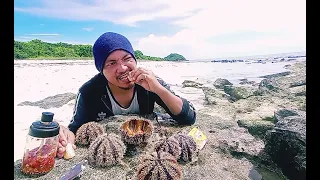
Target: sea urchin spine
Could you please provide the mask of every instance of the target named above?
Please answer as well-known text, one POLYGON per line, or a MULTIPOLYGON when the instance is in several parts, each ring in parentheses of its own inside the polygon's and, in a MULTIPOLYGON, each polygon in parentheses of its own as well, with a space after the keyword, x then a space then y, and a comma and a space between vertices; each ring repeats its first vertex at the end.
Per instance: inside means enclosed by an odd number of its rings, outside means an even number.
POLYGON ((193 157, 194 157, 197 150, 197 146, 196 143, 192 137, 186 134, 180 133, 178 133, 171 136, 172 137, 178 140, 181 150, 180 159, 186 162, 191 161, 192 161, 193 157))
POLYGON ((126 147, 119 136, 113 133, 109 134, 109 136, 106 132, 105 134, 99 136, 93 141, 89 147, 89 151, 88 160, 90 164, 99 167, 105 167, 114 165, 118 164, 122 164, 122 160, 126 150, 126 147))
POLYGON ((77 130, 75 138, 75 141, 77 145, 87 146, 91 144, 90 143, 94 141, 98 136, 103 134, 104 133, 104 129, 102 125, 96 122, 88 122, 84 124, 77 130))
POLYGON ((177 162, 177 160, 170 154, 166 152, 160 151, 158 152, 154 152, 150 154, 146 155, 142 158, 142 161, 137 168, 137 179, 140 180, 178 180, 182 179, 182 173, 181 168, 177 162))
POLYGON ((180 145, 178 140, 172 137, 168 137, 170 138, 166 138, 162 139, 155 143, 155 148, 154 148, 156 152, 162 151, 167 152, 174 156, 177 160, 180 157, 181 151, 180 145))

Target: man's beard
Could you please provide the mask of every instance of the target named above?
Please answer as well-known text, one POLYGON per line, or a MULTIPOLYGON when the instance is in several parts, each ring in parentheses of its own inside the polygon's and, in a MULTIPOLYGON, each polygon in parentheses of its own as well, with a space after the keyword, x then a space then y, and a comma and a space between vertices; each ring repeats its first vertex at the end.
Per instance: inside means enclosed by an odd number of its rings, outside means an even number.
POLYGON ((129 85, 128 87, 122 87, 118 86, 119 88, 125 90, 129 90, 133 88, 134 87, 134 83, 133 85, 129 85))

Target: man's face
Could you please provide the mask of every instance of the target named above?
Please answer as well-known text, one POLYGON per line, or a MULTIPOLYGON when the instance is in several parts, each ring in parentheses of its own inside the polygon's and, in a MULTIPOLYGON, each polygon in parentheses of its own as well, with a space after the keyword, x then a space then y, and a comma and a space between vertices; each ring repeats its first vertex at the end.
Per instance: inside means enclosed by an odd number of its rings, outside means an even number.
POLYGON ((103 73, 104 75, 110 83, 122 89, 126 89, 127 90, 131 89, 134 85, 134 82, 129 81, 128 78, 123 78, 123 74, 127 73, 135 69, 136 69, 136 65, 137 65, 135 60, 130 53, 127 52, 123 50, 116 50, 109 55, 105 62, 103 69, 103 73))

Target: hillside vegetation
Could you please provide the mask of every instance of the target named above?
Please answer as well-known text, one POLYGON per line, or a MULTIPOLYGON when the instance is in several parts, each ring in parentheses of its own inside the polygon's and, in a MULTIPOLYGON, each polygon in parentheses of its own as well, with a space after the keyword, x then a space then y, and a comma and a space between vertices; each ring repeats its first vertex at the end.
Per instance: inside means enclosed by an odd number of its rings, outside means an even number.
MULTIPOLYGON (((18 41, 14 40, 14 59, 85 59, 92 60, 93 58, 92 49, 92 45, 72 44, 65 43, 61 42, 57 43, 51 43, 42 41, 38 39, 36 39, 26 42, 18 41)), ((156 57, 145 55, 139 50, 135 50, 136 59, 141 60, 164 61, 176 61, 187 60, 181 55, 176 53, 172 53, 164 58, 160 57, 156 57)))

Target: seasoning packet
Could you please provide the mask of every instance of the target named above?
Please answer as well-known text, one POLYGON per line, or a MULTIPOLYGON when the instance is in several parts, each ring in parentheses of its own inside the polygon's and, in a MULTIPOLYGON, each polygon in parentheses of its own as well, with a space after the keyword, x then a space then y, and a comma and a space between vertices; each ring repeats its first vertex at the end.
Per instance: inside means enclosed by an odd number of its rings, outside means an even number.
POLYGON ((205 145, 207 141, 207 137, 206 136, 201 130, 196 127, 195 127, 187 134, 190 136, 194 139, 197 145, 197 147, 199 150, 203 149, 203 148, 205 145))

